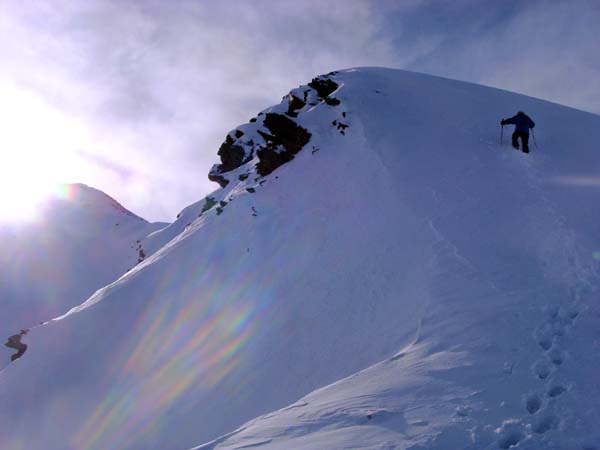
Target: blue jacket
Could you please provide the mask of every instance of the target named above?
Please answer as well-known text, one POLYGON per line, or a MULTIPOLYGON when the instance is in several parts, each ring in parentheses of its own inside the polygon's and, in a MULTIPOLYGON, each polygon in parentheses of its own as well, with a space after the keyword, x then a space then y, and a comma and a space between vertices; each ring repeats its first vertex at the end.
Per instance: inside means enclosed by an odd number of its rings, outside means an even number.
POLYGON ((508 119, 503 119, 501 122, 502 125, 513 124, 515 125, 515 132, 529 133, 529 129, 535 127, 535 124, 532 119, 522 112, 520 112, 514 116, 508 119))

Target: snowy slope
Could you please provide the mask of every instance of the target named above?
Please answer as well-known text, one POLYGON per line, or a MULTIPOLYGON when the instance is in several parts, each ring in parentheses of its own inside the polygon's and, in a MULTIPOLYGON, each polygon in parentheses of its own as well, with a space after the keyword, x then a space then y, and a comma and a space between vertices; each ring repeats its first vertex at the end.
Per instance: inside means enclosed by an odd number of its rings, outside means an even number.
MULTIPOLYGON (((504 448, 553 449, 600 449, 598 368, 598 333, 597 252, 600 237, 599 216, 594 207, 600 181, 597 175, 600 117, 504 92, 406 73, 360 70, 370 75, 362 90, 346 94, 361 106, 356 118, 364 130, 364 150, 380 160, 382 171, 396 180, 397 200, 410 207, 430 237, 415 265, 422 270, 424 296, 397 299, 409 310, 422 307, 414 340, 378 364, 309 395, 287 407, 257 419, 197 449, 412 449, 416 450, 504 448), (528 156, 497 146, 498 118, 520 108, 537 119, 541 149, 528 156), (385 99, 376 98, 374 87, 385 99)), ((355 80, 355 73, 343 76, 355 80)))
MULTIPOLYGON (((138 262, 140 255, 138 240, 167 224, 151 224, 131 213, 113 199, 97 190, 81 184, 59 186, 56 191, 41 208, 38 219, 26 224, 0 223, 0 295, 2 311, 0 315, 0 337, 5 338, 23 328, 27 328, 62 314, 70 308, 81 303, 96 290, 113 281, 138 262)), ((3 355, 8 355, 9 350, 3 348, 3 355)), ((0 367, 7 365, 2 361, 0 367)))
POLYGON ((319 93, 317 87, 300 87, 280 104, 230 133, 211 178, 226 186, 184 210, 175 223, 145 240, 157 253, 67 315, 30 331, 27 354, 0 374, 0 447, 8 449, 183 449, 218 438, 202 448, 328 449, 347 448, 479 449, 484 448, 599 448, 597 367, 597 262, 592 258, 600 237, 594 205, 600 121, 597 116, 503 91, 423 75, 384 69, 355 69, 330 75, 336 90, 319 93), (519 109, 534 117, 540 149, 527 156, 498 145, 500 119, 519 109), (289 405, 315 389, 336 382, 285 408, 232 430, 255 417, 289 405), (295 125, 277 116, 287 115, 295 125))

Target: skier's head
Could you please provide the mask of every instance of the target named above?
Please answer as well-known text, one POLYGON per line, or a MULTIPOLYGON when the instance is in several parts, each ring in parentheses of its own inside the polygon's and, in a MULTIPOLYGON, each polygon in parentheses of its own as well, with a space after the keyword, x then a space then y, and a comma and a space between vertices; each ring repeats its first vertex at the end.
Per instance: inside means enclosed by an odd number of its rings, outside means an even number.
POLYGON ((522 111, 519 111, 518 110, 517 115, 523 115, 526 114, 522 111))

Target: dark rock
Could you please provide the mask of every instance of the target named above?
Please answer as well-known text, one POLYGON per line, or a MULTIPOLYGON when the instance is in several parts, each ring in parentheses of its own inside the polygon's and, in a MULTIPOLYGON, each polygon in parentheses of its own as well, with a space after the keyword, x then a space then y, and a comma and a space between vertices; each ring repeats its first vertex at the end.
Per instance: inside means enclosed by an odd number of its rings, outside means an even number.
POLYGON ((142 262, 145 259, 146 255, 143 249, 140 247, 138 250, 138 264, 142 262))
POLYGON ((278 145, 282 145, 285 149, 287 151, 295 154, 310 140, 311 134, 305 129, 296 124, 295 122, 282 115, 272 113, 268 113, 264 121, 264 125, 272 134, 274 138, 274 142, 278 145))
POLYGON ((27 350, 28 346, 22 342, 21 343, 21 338, 27 334, 29 330, 27 329, 22 329, 19 334, 16 334, 9 337, 4 345, 9 348, 17 350, 17 353, 11 355, 11 361, 15 361, 15 360, 20 358, 27 350))
POLYGON ((311 135, 307 130, 301 127, 290 119, 282 115, 273 113, 267 113, 264 122, 265 126, 271 134, 259 131, 266 143, 266 147, 258 149, 257 154, 259 162, 256 166, 257 173, 262 176, 269 174, 278 167, 288 162, 293 159, 295 154, 297 154, 310 139, 311 135))
POLYGON ((338 84, 332 80, 328 78, 322 77, 316 77, 307 85, 314 89, 315 89, 320 97, 324 99, 332 93, 338 88, 338 84))
POLYGON ((220 206, 224 208, 228 203, 226 201, 222 201, 222 199, 219 203, 220 206))
POLYGON ((332 123, 332 124, 334 127, 335 125, 342 135, 345 135, 345 129, 349 127, 349 125, 341 122, 339 122, 336 120, 335 119, 332 123))
POLYGON ((257 118, 255 117, 252 118, 248 121, 251 123, 255 123, 257 120, 257 118))
POLYGON ((218 168, 220 166, 216 165, 215 166, 209 173, 208 178, 210 181, 217 182, 221 187, 222 188, 226 187, 229 182, 225 177, 221 175, 218 168))
POLYGON ((277 168, 286 163, 290 161, 294 158, 293 154, 285 152, 278 152, 273 149, 267 148, 258 151, 258 155, 260 160, 256 167, 257 171, 261 176, 265 176, 272 172, 277 168))
POLYGON ((220 173, 224 173, 230 171, 238 167, 244 163, 244 159, 245 153, 244 148, 240 145, 236 144, 231 136, 227 135, 225 142, 219 147, 218 155, 220 156, 221 162, 219 169, 220 173))
POLYGON ((211 209, 217 202, 213 197, 212 197, 209 196, 205 198, 205 203, 202 210, 200 214, 201 215, 205 212, 211 209))
POLYGON ((301 109, 306 105, 305 101, 297 97, 292 94, 288 94, 288 109, 287 114, 293 117, 297 117, 297 113, 296 111, 301 109))
POLYGON ((248 178, 250 174, 248 173, 244 174, 242 174, 238 176, 239 181, 243 181, 247 179, 248 178))
POLYGON ((209 180, 219 183, 220 187, 224 187, 230 182, 222 175, 225 173, 235 169, 248 162, 253 156, 253 151, 250 149, 248 153, 245 147, 252 147, 252 142, 241 143, 240 139, 245 133, 240 130, 235 130, 233 133, 234 138, 231 133, 227 135, 225 142, 222 143, 217 154, 220 156, 221 164, 214 165, 208 176, 209 180))
POLYGON ((256 192, 255 188, 249 187, 250 188, 246 188, 247 192, 251 193, 255 193, 256 192))
POLYGON ((326 104, 330 105, 331 106, 336 106, 340 104, 341 102, 340 100, 332 97, 326 97, 325 100, 326 104))

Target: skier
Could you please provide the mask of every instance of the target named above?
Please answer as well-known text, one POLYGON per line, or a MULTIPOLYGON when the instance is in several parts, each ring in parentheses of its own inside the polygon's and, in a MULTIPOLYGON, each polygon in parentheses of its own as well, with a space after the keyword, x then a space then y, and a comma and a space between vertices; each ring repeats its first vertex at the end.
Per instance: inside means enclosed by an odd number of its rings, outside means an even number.
POLYGON ((513 124, 515 125, 515 129, 512 135, 512 144, 515 149, 519 149, 518 139, 521 138, 522 145, 524 153, 529 153, 528 143, 529 137, 529 129, 535 128, 535 124, 531 118, 526 115, 523 111, 519 111, 516 115, 508 119, 501 119, 501 125, 513 124))
POLYGON ((24 354, 27 349, 27 345, 21 342, 21 337, 27 334, 29 330, 24 330, 22 329, 19 334, 14 335, 9 337, 6 343, 4 344, 6 347, 15 349, 18 352, 11 356, 11 361, 14 361, 19 358, 24 354))

